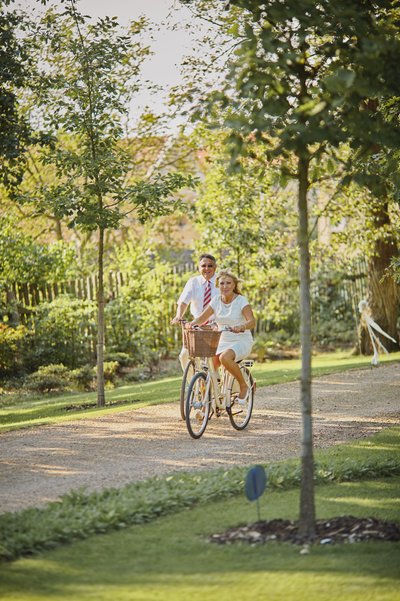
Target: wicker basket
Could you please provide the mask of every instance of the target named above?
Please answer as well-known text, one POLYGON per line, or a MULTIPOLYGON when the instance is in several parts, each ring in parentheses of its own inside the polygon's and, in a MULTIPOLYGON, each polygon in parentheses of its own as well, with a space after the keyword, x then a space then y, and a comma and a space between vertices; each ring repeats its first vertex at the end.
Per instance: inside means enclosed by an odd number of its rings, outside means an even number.
POLYGON ((184 330, 184 347, 188 349, 189 355, 193 357, 210 357, 215 356, 221 334, 221 331, 211 330, 184 330))

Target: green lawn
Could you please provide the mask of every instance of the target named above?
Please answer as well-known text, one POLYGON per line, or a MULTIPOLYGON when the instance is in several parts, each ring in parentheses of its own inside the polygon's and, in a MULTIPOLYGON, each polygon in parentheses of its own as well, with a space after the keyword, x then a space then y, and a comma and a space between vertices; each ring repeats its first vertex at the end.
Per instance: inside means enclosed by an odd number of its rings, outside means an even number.
MULTIPOLYGON (((131 527, 123 531, 99 536, 32 558, 26 558, 0 567, 0 586, 2 601, 60 601, 64 599, 82 601, 173 601, 255 601, 268 599, 287 601, 393 601, 398 600, 400 543, 360 543, 345 545, 312 547, 310 555, 300 555, 298 547, 285 544, 271 544, 253 547, 243 544, 220 546, 207 542, 206 535, 223 531, 229 526, 256 521, 255 507, 242 496, 229 500, 214 502, 159 519, 149 524, 131 527)), ((400 477, 373 481, 346 483, 318 486, 316 490, 318 517, 326 517, 345 514, 357 516, 373 516, 393 520, 400 518, 397 500, 400 492, 400 477)), ((261 518, 266 519, 277 517, 296 519, 298 511, 298 491, 291 490, 282 492, 267 492, 262 499, 261 518)))
MULTIPOLYGON (((214 477, 205 471, 201 476, 204 488, 211 494, 198 505, 153 519, 148 523, 129 526, 120 530, 98 535, 31 557, 0 564, 0 588, 2 601, 60 601, 64 599, 82 601, 205 601, 260 601, 265 599, 299 601, 398 601, 400 543, 361 543, 332 546, 314 545, 309 555, 299 555, 299 547, 283 544, 218 546, 207 541, 208 535, 257 519, 256 506, 245 499, 243 492, 229 498, 229 485, 223 499, 211 500, 214 477)), ((345 515, 399 521, 400 476, 397 468, 393 477, 382 477, 385 466, 398 465, 400 428, 390 428, 368 439, 316 452, 317 463, 324 467, 325 481, 334 476, 337 481, 316 486, 317 518, 345 515)), ((278 490, 268 488, 260 502, 262 519, 284 518, 298 519, 299 488, 289 481, 285 490, 278 490)), ((76 510, 82 517, 92 506, 97 513, 110 497, 106 494, 77 499, 76 510)), ((63 515, 62 505, 57 515, 56 503, 30 516, 35 523, 48 513, 48 521, 63 515)), ((169 492, 161 487, 158 502, 161 506, 169 492)), ((30 533, 21 520, 20 529, 28 541, 30 533)), ((111 515, 118 505, 117 500, 107 510, 111 515)), ((201 474, 193 474, 193 487, 201 474)), ((113 519, 106 513, 101 520, 113 519)), ((197 498, 193 488, 193 502, 197 498)), ((148 496, 154 494, 149 487, 148 496)))
MULTIPOLYGON (((78 411, 66 411, 65 407, 69 405, 80 405, 90 402, 95 402, 96 393, 72 394, 52 397, 46 396, 39 398, 8 401, 6 395, 1 399, 0 418, 0 432, 66 420, 80 419, 89 415, 93 416, 154 404, 175 401, 179 399, 180 376, 176 376, 153 381, 122 386, 107 392, 106 396, 107 402, 120 401, 128 401, 132 404, 100 409, 95 408, 78 411)), ((261 364, 256 364, 253 372, 257 380, 258 386, 262 386, 296 380, 299 376, 300 360, 284 360, 261 364)), ((321 354, 313 358, 313 372, 315 376, 357 368, 370 368, 371 357, 351 357, 347 351, 325 354, 321 354)), ((393 353, 382 357, 382 362, 395 361, 400 361, 400 353, 393 353)))

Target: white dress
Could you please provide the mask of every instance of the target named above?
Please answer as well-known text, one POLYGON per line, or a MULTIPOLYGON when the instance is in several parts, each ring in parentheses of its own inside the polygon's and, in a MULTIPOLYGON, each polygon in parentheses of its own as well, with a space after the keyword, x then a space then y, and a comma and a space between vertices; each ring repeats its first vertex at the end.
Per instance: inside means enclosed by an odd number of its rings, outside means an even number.
MULTIPOLYGON (((223 302, 220 294, 211 300, 210 305, 214 311, 214 318, 219 327, 228 326, 237 326, 244 325, 247 321, 242 312, 243 308, 249 305, 247 298, 239 294, 232 302, 227 304, 223 302)), ((250 354, 253 344, 253 339, 250 331, 246 330, 242 333, 237 333, 226 331, 222 332, 216 354, 220 354, 226 350, 231 349, 235 352, 235 360, 238 361, 245 358, 250 354)))

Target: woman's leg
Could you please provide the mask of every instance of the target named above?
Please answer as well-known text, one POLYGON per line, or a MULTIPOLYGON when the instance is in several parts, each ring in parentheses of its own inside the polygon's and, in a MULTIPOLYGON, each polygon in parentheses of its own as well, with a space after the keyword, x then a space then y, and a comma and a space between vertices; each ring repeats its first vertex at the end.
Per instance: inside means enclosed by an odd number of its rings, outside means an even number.
POLYGON ((247 394, 248 388, 241 371, 239 365, 236 363, 235 358, 236 357, 234 351, 230 349, 223 352, 219 357, 222 364, 235 378, 238 382, 240 389, 240 398, 244 398, 247 394))
POLYGON ((220 356, 219 355, 215 355, 214 357, 213 355, 213 364, 215 369, 217 370, 221 364, 220 360, 220 356))

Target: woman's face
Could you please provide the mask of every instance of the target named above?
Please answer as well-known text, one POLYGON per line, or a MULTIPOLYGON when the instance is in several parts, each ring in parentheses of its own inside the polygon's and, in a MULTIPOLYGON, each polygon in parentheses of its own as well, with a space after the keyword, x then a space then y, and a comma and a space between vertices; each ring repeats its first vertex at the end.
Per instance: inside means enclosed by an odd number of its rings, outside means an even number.
POLYGON ((235 286, 235 281, 231 278, 227 276, 222 276, 220 280, 219 281, 219 287, 222 295, 227 296, 228 296, 233 293, 235 286))

